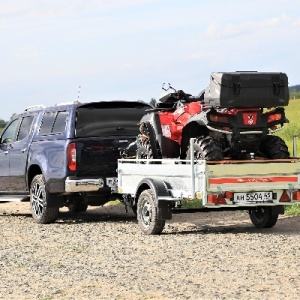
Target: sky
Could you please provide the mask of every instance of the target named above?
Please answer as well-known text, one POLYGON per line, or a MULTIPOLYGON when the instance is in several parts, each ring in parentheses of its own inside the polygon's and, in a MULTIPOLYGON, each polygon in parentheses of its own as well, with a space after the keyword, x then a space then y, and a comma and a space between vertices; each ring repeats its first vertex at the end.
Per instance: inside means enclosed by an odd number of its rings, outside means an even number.
POLYGON ((300 0, 253 0, 249 1, 221 0, 98 0, 0 0, 0 37, 1 41, 0 54, 0 89, 1 103, 0 118, 8 121, 14 113, 19 113, 29 106, 42 104, 49 106, 62 102, 70 102, 78 100, 84 102, 110 100, 142 100, 149 103, 151 98, 160 99, 162 83, 170 83, 174 87, 196 96, 208 86, 211 72, 230 72, 240 70, 246 70, 266 72, 285 72, 288 76, 290 85, 300 84, 299 68, 300 64, 300 0))

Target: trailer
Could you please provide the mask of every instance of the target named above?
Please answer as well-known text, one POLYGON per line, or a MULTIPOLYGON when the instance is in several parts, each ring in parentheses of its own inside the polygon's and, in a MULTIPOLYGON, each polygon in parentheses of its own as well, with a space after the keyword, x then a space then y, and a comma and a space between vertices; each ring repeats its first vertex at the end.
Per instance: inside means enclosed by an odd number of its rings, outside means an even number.
POLYGON ((254 226, 258 228, 270 228, 276 224, 279 214, 284 214, 284 206, 300 203, 300 159, 296 157, 285 159, 277 159, 230 160, 216 161, 194 160, 193 154, 190 160, 170 159, 118 159, 118 191, 122 196, 124 204, 130 206, 136 212, 139 225, 144 234, 159 234, 163 231, 166 221, 171 219, 173 213, 231 210, 247 210, 254 226))

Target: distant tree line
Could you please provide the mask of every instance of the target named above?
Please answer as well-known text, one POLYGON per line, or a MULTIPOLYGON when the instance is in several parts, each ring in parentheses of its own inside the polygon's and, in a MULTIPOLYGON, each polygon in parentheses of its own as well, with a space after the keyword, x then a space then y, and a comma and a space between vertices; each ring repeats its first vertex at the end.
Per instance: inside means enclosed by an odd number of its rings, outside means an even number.
POLYGON ((289 89, 290 92, 300 92, 300 85, 296 85, 294 86, 290 86, 289 89))
POLYGON ((0 128, 4 128, 6 126, 7 122, 0 118, 0 128))

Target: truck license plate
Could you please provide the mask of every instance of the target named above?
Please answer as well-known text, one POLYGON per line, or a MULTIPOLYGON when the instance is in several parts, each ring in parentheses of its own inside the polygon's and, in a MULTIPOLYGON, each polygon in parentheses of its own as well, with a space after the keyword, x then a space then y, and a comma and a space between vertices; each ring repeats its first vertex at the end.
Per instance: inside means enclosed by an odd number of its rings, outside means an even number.
POLYGON ((234 203, 239 203, 243 204, 248 203, 256 203, 273 202, 273 192, 253 192, 251 193, 234 193, 234 203))

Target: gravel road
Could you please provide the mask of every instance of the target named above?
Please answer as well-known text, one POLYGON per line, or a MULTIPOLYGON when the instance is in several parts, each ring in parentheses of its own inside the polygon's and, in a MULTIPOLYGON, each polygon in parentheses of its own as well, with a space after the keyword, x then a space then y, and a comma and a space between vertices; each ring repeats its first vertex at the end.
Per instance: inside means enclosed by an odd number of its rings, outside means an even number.
POLYGON ((33 222, 29 209, 29 203, 0 203, 0 222, 2 237, 0 252, 0 299, 132 299, 296 299, 300 299, 300 261, 300 217, 281 217, 275 227, 270 229, 260 230, 253 228, 246 212, 227 212, 201 213, 174 215, 173 220, 168 222, 162 236, 146 236, 142 234, 132 213, 126 214, 123 205, 114 205, 97 208, 89 208, 87 212, 75 215, 70 214, 67 210, 62 210, 60 218, 56 223, 48 225, 39 225, 33 222))

